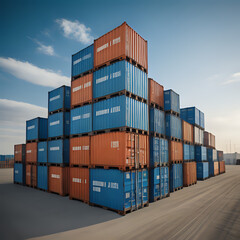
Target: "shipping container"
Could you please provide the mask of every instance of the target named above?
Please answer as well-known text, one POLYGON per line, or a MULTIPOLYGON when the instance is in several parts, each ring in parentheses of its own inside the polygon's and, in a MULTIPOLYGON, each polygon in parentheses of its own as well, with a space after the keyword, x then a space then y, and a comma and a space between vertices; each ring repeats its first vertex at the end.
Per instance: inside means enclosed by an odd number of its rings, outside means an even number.
POLYGON ((22 183, 20 184, 25 185, 26 174, 25 169, 26 171, 25 166, 25 164, 19 163, 14 163, 14 182, 18 183, 22 183))
POLYGON ((219 163, 219 173, 225 173, 225 161, 221 161, 217 163, 219 163))
POLYGON ((14 145, 14 161, 16 162, 20 162, 25 163, 26 153, 26 145, 24 144, 17 144, 19 145, 14 145))
POLYGON ((124 214, 127 210, 136 210, 142 207, 148 203, 148 170, 144 169, 140 170, 126 171, 126 172, 115 169, 90 169, 90 203, 106 207, 110 209, 120 211, 124 214))
POLYGON ((71 93, 71 88, 65 85, 48 92, 48 110, 49 114, 55 111, 60 110, 65 111, 63 110, 68 110, 70 109, 71 93))
POLYGON ((197 162, 197 180, 203 180, 209 177, 209 162, 197 162))
POLYGON ((148 78, 149 97, 149 100, 150 104, 156 104, 163 109, 164 109, 164 87, 152 79, 150 78, 148 78))
POLYGON ((175 189, 183 187, 183 164, 173 164, 171 165, 170 166, 170 192, 174 192, 175 189))
POLYGON ((223 151, 217 151, 217 160, 219 161, 223 161, 223 151))
POLYGON ((135 95, 147 100, 148 98, 148 85, 147 74, 138 68, 127 61, 123 60, 112 64, 103 68, 99 69, 100 70, 94 72, 93 77, 93 98, 98 98, 115 93, 125 90, 134 94, 135 95))
POLYGON ((206 147, 202 146, 195 146, 195 159, 197 162, 206 161, 207 161, 207 151, 206 147))
POLYGON ((205 122, 204 113, 200 111, 199 112, 199 123, 200 127, 204 129, 205 127, 205 122))
POLYGON ((31 120, 26 121, 26 140, 43 140, 47 139, 48 135, 47 128, 48 130, 48 119, 46 118, 42 118, 38 117, 31 120))
POLYGON ((149 154, 148 140, 148 136, 134 133, 118 132, 110 132, 112 133, 107 133, 91 136, 91 166, 102 166, 117 167, 122 170, 126 170, 129 166, 130 170, 133 167, 137 168, 141 167, 145 167, 149 166, 149 162, 148 158, 149 154))
POLYGON ((32 165, 26 164, 26 185, 33 187, 37 187, 37 167, 36 165, 32 165))
POLYGON ((63 136, 68 136, 70 131, 70 113, 68 112, 60 112, 50 115, 49 114, 48 123, 48 138, 63 136))
POLYGON ((199 109, 198 109, 195 107, 191 107, 187 108, 184 108, 180 109, 180 117, 185 121, 193 125, 201 126, 200 125, 200 113, 199 109))
POLYGON ((204 146, 209 147, 215 148, 215 136, 213 134, 206 131, 204 131, 204 146))
POLYGON ((155 108, 150 108, 150 114, 149 118, 150 124, 150 130, 153 134, 153 132, 158 133, 164 135, 166 134, 165 121, 165 112, 155 108))
POLYGON ((160 166, 165 163, 166 165, 169 161, 168 144, 168 140, 162 138, 154 137, 150 137, 150 167, 154 168, 152 167, 160 166))
POLYGON ((182 139, 182 126, 181 119, 178 117, 174 115, 170 114, 166 114, 166 133, 167 137, 172 138, 182 139))
POLYGON ((71 167, 70 170, 70 183, 69 198, 71 199, 75 199, 80 200, 84 202, 89 203, 89 169, 87 168, 71 167))
POLYGON ((204 134, 203 130, 202 130, 199 128, 195 126, 194 127, 194 144, 199 144, 203 145, 204 143, 204 134))
POLYGON ((217 150, 209 148, 207 148, 207 161, 210 161, 208 162, 213 161, 217 161, 217 150))
POLYGON ((0 160, 1 162, 5 161, 5 155, 0 155, 0 160))
POLYGON ((152 202, 153 202, 160 199, 162 197, 167 197, 169 194, 169 168, 167 167, 158 167, 149 170, 150 177, 149 188, 149 201, 152 202))
POLYGON ((180 114, 180 99, 179 94, 178 94, 171 89, 169 90, 165 90, 164 93, 164 110, 167 111, 173 111, 180 114))
POLYGON ((131 59, 146 70, 148 69, 147 43, 143 38, 124 22, 123 24, 112 30, 94 41, 94 68, 98 67, 117 59, 131 59))
POLYGON ((182 142, 170 141, 169 142, 169 163, 182 162, 183 160, 183 146, 182 142))
POLYGON ((47 141, 43 141, 45 142, 39 142, 38 145, 38 149, 37 162, 40 163, 47 163, 47 141))
POLYGON ((211 132, 210 134, 210 146, 214 148, 215 148, 215 137, 211 132))
POLYGON ((183 165, 183 186, 185 187, 196 183, 197 181, 197 173, 196 162, 184 162, 183 165))
POLYGON ((37 168, 37 187, 40 189, 44 190, 48 190, 48 168, 45 164, 45 166, 41 165, 38 165, 37 168))
POLYGON ((194 145, 190 145, 190 160, 194 160, 195 158, 195 146, 194 145))
POLYGON ((92 44, 84 49, 72 55, 72 77, 74 77, 86 72, 93 69, 94 65, 94 44, 92 44))
POLYGON ((99 130, 116 128, 123 127, 128 127, 148 131, 148 105, 144 103, 122 95, 117 97, 112 98, 102 101, 93 104, 93 131, 99 130))
POLYGON ((219 163, 217 162, 212 162, 214 161, 210 162, 209 163, 209 176, 211 177, 215 176, 219 174, 219 163))
POLYGON ((49 192, 57 193, 62 196, 65 196, 69 194, 69 167, 50 166, 48 169, 48 188, 49 192))
POLYGON ((84 106, 77 108, 71 110, 71 128, 70 133, 71 135, 76 134, 78 134, 92 132, 92 105, 87 105, 85 106, 84 106))
POLYGON ((69 139, 60 139, 58 140, 48 141, 48 163, 66 164, 70 163, 69 162, 69 139))
POLYGON ((193 137, 194 133, 193 132, 193 125, 192 125, 187 122, 183 120, 182 121, 182 137, 183 141, 191 143, 193 143, 193 139, 194 141, 193 137))
POLYGON ((36 142, 32 142, 34 143, 27 143, 26 146, 26 163, 37 163, 38 147, 38 143, 36 142))
POLYGON ((188 160, 192 160, 190 157, 190 145, 188 144, 183 144, 183 159, 184 161, 188 160))
POLYGON ((7 161, 14 160, 14 155, 5 155, 5 160, 7 161))
POLYGON ((84 104, 91 103, 92 103, 92 93, 93 77, 93 73, 90 73, 71 82, 71 107, 80 106, 84 104))

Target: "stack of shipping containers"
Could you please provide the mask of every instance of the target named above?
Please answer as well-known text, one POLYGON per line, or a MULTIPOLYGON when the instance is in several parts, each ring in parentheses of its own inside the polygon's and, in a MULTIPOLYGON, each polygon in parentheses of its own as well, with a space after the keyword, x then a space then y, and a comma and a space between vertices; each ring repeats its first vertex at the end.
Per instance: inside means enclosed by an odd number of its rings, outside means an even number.
POLYGON ((14 155, 0 155, 0 168, 13 168, 14 166, 14 155))
POLYGON ((25 185, 26 173, 26 167, 25 163, 26 157, 26 145, 24 144, 14 145, 14 183, 19 184, 25 185))
POLYGON ((223 158, 223 151, 217 151, 217 157, 219 172, 219 174, 225 173, 225 162, 223 158))

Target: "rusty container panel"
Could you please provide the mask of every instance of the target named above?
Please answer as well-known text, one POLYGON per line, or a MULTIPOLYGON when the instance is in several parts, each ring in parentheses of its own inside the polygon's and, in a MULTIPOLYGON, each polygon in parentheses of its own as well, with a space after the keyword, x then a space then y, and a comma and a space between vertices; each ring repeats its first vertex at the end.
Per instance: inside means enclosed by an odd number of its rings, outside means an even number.
POLYGON ((52 192, 57 193, 62 196, 65 196, 69 194, 69 167, 62 167, 50 166, 49 169, 48 174, 49 191, 52 192))
POLYGON ((111 31, 102 36, 94 41, 94 68, 101 66, 113 60, 123 58, 121 59, 129 58, 145 69, 147 70, 148 68, 147 44, 147 41, 145 40, 130 27, 129 27, 125 21, 124 23, 111 31))
POLYGON ((156 104, 163 108, 164 110, 164 87, 152 79, 150 78, 148 79, 149 85, 149 95, 150 103, 152 104, 156 104))
POLYGON ((75 167, 71 167, 70 170, 70 187, 69 198, 72 199, 77 199, 82 201, 86 203, 89 203, 89 168, 83 168, 75 167))
POLYGON ((90 73, 71 82, 71 107, 80 106, 85 103, 91 103, 92 101, 92 89, 93 77, 93 73, 90 73))
POLYGON ((225 173, 225 161, 220 161, 219 164, 219 173, 222 174, 220 173, 225 173))
POLYGON ((184 162, 183 165, 183 184, 185 187, 195 183, 197 182, 197 177, 196 166, 196 162, 184 162))
POLYGON ((91 137, 91 165, 96 166, 106 166, 117 167, 120 169, 124 170, 128 167, 134 167, 138 168, 141 166, 149 166, 149 156, 148 136, 143 135, 139 134, 122 132, 113 132, 111 133, 107 133, 96 135, 91 137))
POLYGON ((188 142, 193 143, 193 125, 183 120, 182 121, 182 127, 183 141, 184 141, 188 142))
POLYGON ((72 138, 70 140, 70 165, 90 165, 90 136, 82 136, 84 137, 72 138))
POLYGON ((218 162, 214 162, 214 176, 218 175, 219 173, 219 166, 218 162))
POLYGON ((37 142, 32 142, 34 143, 27 143, 26 146, 26 163, 37 163, 37 153, 38 147, 37 142))
POLYGON ((27 164, 26 167, 26 185, 34 187, 37 187, 37 166, 35 165, 31 165, 27 164))
POLYGON ((183 160, 183 147, 182 142, 170 141, 169 142, 169 154, 170 154, 169 158, 169 162, 171 163, 182 162, 183 160))
POLYGON ((16 162, 20 162, 25 163, 26 151, 26 144, 17 144, 19 145, 14 145, 14 161, 16 162))

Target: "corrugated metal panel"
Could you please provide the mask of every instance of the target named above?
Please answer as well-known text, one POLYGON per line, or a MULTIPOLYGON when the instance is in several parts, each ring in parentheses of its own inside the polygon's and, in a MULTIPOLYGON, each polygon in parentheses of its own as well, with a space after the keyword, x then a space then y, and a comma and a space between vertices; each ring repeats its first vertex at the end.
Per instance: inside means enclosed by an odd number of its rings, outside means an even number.
POLYGON ((210 177, 215 176, 219 174, 219 163, 217 162, 209 162, 209 175, 210 177))
POLYGON ((70 168, 70 185, 69 198, 72 199, 76 199, 81 200, 88 203, 89 201, 89 169, 87 168, 83 168, 73 167, 75 168, 70 168))
POLYGON ((207 148, 207 161, 210 161, 208 162, 213 161, 217 161, 218 160, 217 157, 217 150, 209 148, 207 148))
POLYGON ((203 145, 204 143, 204 131, 195 126, 194 127, 194 142, 195 144, 199 144, 203 145))
POLYGON ((208 177, 209 177, 209 163, 207 162, 197 162, 197 179, 200 180, 204 179, 208 177))
POLYGON ((183 185, 183 165, 181 164, 172 164, 170 167, 170 192, 173 192, 173 190, 179 187, 182 187, 183 185))
POLYGON ((48 190, 48 167, 46 166, 37 166, 37 187, 44 190, 48 190))
POLYGON ((94 41, 94 67, 100 66, 112 60, 127 56, 135 61, 140 65, 146 69, 148 69, 147 46, 147 41, 146 41, 124 22, 123 24, 102 36, 94 41))
POLYGON ((25 163, 26 153, 26 145, 24 144, 20 144, 18 145, 14 145, 14 161, 21 162, 25 163))
POLYGON ((19 163, 14 163, 14 182, 17 182, 22 184, 25 185, 25 175, 26 177, 25 168, 25 164, 19 163))
POLYGON ((90 158, 91 144, 91 140, 90 136, 83 136, 85 137, 71 138, 70 141, 70 165, 90 165, 90 158))
POLYGON ((169 111, 171 110, 180 114, 180 99, 179 94, 178 94, 172 90, 171 89, 169 90, 164 91, 164 109, 165 111, 169 111))
POLYGON ((48 123, 48 137, 52 137, 63 136, 63 135, 68 136, 70 131, 70 113, 68 112, 60 112, 50 115, 49 114, 48 123))
POLYGON ((69 139, 59 139, 61 140, 48 141, 48 162, 51 163, 69 163, 69 139))
POLYGON ((197 182, 197 177, 196 162, 186 162, 184 163, 183 164, 183 185, 185 186, 189 186, 189 185, 197 182))
POLYGON ((169 142, 169 162, 172 163, 176 162, 177 161, 183 161, 183 146, 182 142, 170 141, 169 142))
POLYGON ((130 127, 143 130, 148 131, 148 105, 123 95, 116 97, 98 102, 93 104, 93 130, 99 130, 115 128, 122 127, 130 127))
POLYGON ((72 75, 73 77, 85 72, 89 71, 89 70, 93 69, 94 59, 94 46, 93 44, 73 55, 72 56, 72 75))
POLYGON ((225 161, 220 161, 219 164, 219 173, 224 173, 225 171, 225 161))
POLYGON ((61 109, 70 109, 71 92, 71 88, 69 86, 65 86, 65 85, 48 92, 48 112, 52 112, 61 109))
POLYGON ((165 121, 165 112, 157 109, 155 108, 150 108, 150 131, 165 135, 166 134, 165 121))
POLYGON ((184 160, 191 160, 190 157, 190 145, 186 144, 183 144, 183 154, 184 160))
POLYGON ((44 139, 47 139, 47 121, 49 121, 45 118, 37 118, 30 120, 26 121, 26 140, 44 139))
POLYGON ((170 114, 166 114, 166 135, 169 137, 174 137, 180 139, 182 139, 182 125, 181 120, 180 118, 175 116, 175 115, 170 114))
POLYGON ((193 140, 194 133, 193 130, 193 125, 192 125, 187 122, 183 120, 182 121, 182 136, 183 140, 188 142, 193 143, 194 138, 193 140))
POLYGON ((163 108, 164 110, 164 87, 152 79, 150 78, 148 78, 149 95, 149 99, 150 103, 156 104, 163 108))
POLYGON ((192 108, 188 108, 188 121, 189 123, 199 125, 200 113, 200 111, 195 107, 190 107, 192 108))
POLYGON ((147 74, 128 62, 124 60, 110 65, 100 69, 100 70, 94 72, 93 79, 94 79, 93 84, 93 98, 97 98, 124 90, 126 90, 132 93, 145 99, 149 98, 148 97, 148 85, 147 74))
POLYGON ((129 209, 136 209, 136 201, 139 208, 143 204, 148 202, 148 172, 146 169, 134 171, 130 171, 124 172, 119 170, 113 169, 90 169, 90 202, 103 206, 122 211, 129 209))
POLYGON ((190 145, 190 160, 194 160, 195 158, 195 146, 194 145, 190 145))
POLYGON ((204 113, 200 111, 199 110, 200 115, 199 113, 199 123, 200 127, 205 128, 205 124, 204 113))
POLYGON ((28 165, 27 163, 26 168, 26 185, 34 187, 37 187, 37 166, 35 165, 28 165))
POLYGON ((34 143, 27 143, 26 146, 26 163, 37 163, 37 142, 32 142, 34 143))
POLYGON ((92 95, 93 75, 94 74, 90 73, 71 82, 71 106, 77 106, 81 104, 86 103, 92 102, 92 95))
POLYGON ((47 163, 47 143, 46 141, 44 142, 39 142, 38 145, 38 155, 37 162, 40 163, 47 163))
POLYGON ((195 146, 195 157, 196 161, 207 161, 207 151, 206 147, 202 146, 195 146))
POLYGON ((223 151, 217 151, 217 160, 219 161, 223 161, 223 151))
POLYGON ((70 133, 73 134, 77 134, 91 132, 92 130, 92 104, 88 105, 77 108, 71 110, 71 129, 70 133))

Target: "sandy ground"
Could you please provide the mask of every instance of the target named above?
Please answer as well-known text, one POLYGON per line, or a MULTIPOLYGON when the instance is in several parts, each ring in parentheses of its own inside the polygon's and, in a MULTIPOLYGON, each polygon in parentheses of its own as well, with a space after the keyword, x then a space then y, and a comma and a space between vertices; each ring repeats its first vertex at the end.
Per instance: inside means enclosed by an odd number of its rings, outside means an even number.
POLYGON ((203 240, 210 239, 216 240, 223 239, 240 239, 240 166, 227 166, 227 173, 198 183, 195 185, 176 192, 171 194, 170 198, 161 200, 152 204, 148 207, 134 212, 123 217, 113 212, 98 208, 88 206, 78 201, 69 200, 68 197, 62 197, 30 188, 12 184, 12 175, 13 171, 9 169, 0 169, 0 239, 26 239, 30 238, 39 239, 122 239, 182 239, 186 240, 199 239, 203 240))

